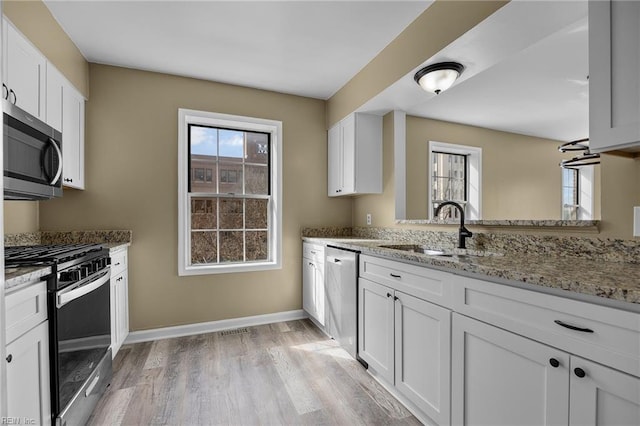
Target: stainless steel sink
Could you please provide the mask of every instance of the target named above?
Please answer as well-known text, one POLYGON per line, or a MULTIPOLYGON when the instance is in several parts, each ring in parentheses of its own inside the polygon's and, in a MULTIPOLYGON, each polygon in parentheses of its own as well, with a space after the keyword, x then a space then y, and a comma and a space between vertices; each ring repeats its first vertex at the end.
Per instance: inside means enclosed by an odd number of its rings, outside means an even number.
POLYGON ((412 244, 390 244, 386 245, 381 245, 378 247, 409 252, 425 254, 425 255, 445 257, 454 257, 458 258, 473 257, 501 256, 501 254, 492 252, 469 249, 460 249, 456 248, 447 250, 444 249, 434 248, 424 245, 412 244))
POLYGON ((426 246, 411 244, 400 244, 396 245, 383 245, 379 246, 379 247, 410 252, 420 253, 433 256, 452 256, 453 253, 442 250, 437 249, 433 249, 426 246))

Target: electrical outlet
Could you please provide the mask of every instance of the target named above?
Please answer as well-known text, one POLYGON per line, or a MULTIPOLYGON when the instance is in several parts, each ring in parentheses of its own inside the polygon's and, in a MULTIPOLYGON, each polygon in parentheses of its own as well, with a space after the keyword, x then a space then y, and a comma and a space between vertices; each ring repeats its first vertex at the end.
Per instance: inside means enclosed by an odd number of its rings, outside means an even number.
POLYGON ((369 213, 367 213, 366 218, 367 225, 371 225, 372 223, 372 215, 369 213))

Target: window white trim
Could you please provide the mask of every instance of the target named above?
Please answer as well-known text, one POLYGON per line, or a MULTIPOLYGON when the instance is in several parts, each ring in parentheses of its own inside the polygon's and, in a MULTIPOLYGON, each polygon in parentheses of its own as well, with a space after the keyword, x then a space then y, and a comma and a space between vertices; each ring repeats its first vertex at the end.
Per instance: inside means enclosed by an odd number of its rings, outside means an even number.
POLYGON ((478 220, 482 219, 482 148, 434 141, 429 141, 428 149, 429 153, 428 164, 428 218, 433 220, 433 202, 431 189, 433 185, 432 173, 430 168, 433 163, 433 151, 463 155, 467 155, 467 169, 468 186, 467 190, 468 200, 465 212, 465 218, 469 220, 478 220))
POLYGON ((178 112, 178 272, 180 276, 257 271, 281 269, 282 257, 282 143, 282 122, 273 120, 200 111, 180 108, 178 112), (188 182, 188 124, 195 124, 236 129, 240 130, 261 132, 270 134, 271 196, 272 200, 269 221, 270 230, 269 251, 270 259, 266 261, 229 264, 190 265, 190 226, 188 182))
POLYGON ((578 201, 579 209, 578 207, 577 218, 579 220, 592 220, 594 216, 595 203, 594 199, 595 187, 595 176, 594 165, 589 166, 583 166, 579 168, 579 176, 578 191, 579 189, 578 201))

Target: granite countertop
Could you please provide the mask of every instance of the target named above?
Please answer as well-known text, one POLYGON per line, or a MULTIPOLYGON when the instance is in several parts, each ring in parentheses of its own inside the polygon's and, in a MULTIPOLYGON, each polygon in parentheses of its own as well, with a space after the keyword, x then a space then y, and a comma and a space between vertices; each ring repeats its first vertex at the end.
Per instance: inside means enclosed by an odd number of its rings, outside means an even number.
POLYGON ((39 265, 41 266, 34 266, 11 268, 5 269, 5 288, 8 293, 19 289, 24 284, 36 282, 40 282, 42 278, 52 273, 51 266, 39 265))
POLYGON ((499 254, 483 256, 434 256, 380 247, 380 245, 393 245, 393 241, 340 238, 323 238, 303 237, 304 241, 328 244, 359 251, 362 253, 425 265, 455 273, 459 272, 477 274, 489 280, 496 279, 500 282, 513 281, 547 288, 563 290, 591 296, 596 296, 623 302, 640 304, 640 264, 619 262, 596 261, 570 257, 524 255, 512 256, 499 254))

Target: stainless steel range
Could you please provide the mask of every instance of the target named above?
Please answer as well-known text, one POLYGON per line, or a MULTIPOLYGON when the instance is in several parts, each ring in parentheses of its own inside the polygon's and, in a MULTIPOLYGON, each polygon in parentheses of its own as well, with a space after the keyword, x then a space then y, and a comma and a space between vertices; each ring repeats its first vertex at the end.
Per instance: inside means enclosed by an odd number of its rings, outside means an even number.
POLYGON ((109 250, 97 244, 6 247, 5 252, 5 266, 51 265, 53 272, 48 281, 48 304, 50 339, 50 362, 53 423, 59 425, 79 425, 85 423, 110 382, 112 373, 110 319, 110 266, 109 250))

